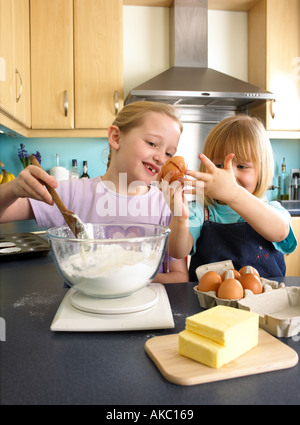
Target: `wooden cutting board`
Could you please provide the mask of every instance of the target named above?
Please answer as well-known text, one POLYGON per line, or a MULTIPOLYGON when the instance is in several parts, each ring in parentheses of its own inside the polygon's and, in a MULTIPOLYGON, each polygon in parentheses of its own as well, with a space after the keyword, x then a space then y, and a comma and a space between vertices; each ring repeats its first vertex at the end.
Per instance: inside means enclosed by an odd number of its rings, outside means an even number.
POLYGON ((177 385, 193 385, 250 375, 288 368, 295 366, 298 362, 298 354, 292 349, 280 341, 263 330, 259 328, 259 341, 258 346, 231 362, 218 369, 208 367, 191 359, 185 357, 178 354, 178 334, 155 337, 148 340, 145 345, 145 350, 166 380, 177 385))

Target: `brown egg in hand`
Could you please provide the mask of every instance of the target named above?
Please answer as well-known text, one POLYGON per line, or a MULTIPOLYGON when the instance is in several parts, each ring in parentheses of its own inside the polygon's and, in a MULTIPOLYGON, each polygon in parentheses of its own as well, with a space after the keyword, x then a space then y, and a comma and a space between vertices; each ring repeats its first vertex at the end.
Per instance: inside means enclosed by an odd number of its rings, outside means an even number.
POLYGON ((234 278, 230 278, 223 281, 218 290, 217 294, 218 298, 225 299, 233 300, 242 299, 244 295, 244 290, 240 282, 234 278))
POLYGON ((221 285, 222 281, 220 276, 217 272, 213 271, 207 271, 200 279, 198 285, 198 290, 204 292, 213 291, 217 292, 220 285, 221 285))
POLYGON ((258 294, 262 293, 263 289, 263 287, 259 277, 255 274, 251 273, 246 273, 241 276, 239 280, 245 290, 246 289, 252 290, 253 294, 258 294))
POLYGON ((176 156, 168 159, 164 165, 162 167, 162 178, 164 178, 171 170, 174 173, 170 180, 170 183, 176 180, 178 180, 179 177, 183 178, 187 170, 187 164, 185 160, 182 156, 176 156))

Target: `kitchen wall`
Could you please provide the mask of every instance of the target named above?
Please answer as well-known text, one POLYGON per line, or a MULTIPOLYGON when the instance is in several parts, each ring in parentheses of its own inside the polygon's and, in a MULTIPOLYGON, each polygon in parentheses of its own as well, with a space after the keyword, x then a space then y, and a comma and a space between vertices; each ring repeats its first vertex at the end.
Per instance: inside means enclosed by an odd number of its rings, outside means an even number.
POLYGON ((20 148, 20 143, 24 144, 29 155, 38 151, 41 153, 42 161, 41 165, 44 169, 48 170, 56 165, 56 154, 59 153, 59 165, 64 167, 70 169, 72 165, 72 158, 77 159, 80 172, 82 173, 82 164, 83 160, 88 160, 88 173, 91 178, 105 173, 108 153, 108 144, 107 139, 95 138, 64 138, 37 138, 11 137, 0 135, 0 160, 5 164, 5 168, 16 175, 23 169, 22 165, 18 157, 18 148, 20 148))
MULTIPOLYGON (((167 8, 124 6, 124 93, 126 97, 130 89, 163 71, 169 67, 169 21, 167 8)), ((67 168, 71 167, 72 158, 76 158, 82 171, 82 160, 88 160, 88 171, 91 177, 103 174, 106 169, 106 162, 108 151, 108 144, 106 139, 89 138, 85 139, 76 138, 72 139, 68 138, 64 139, 10 137, 0 134, 0 160, 5 163, 5 168, 16 175, 23 169, 16 153, 20 143, 24 144, 29 154, 34 153, 38 150, 42 156, 42 166, 47 170, 56 165, 56 152, 60 157, 60 165, 67 168)), ((208 15, 208 66, 246 81, 248 77, 247 70, 247 13, 209 10, 208 15)), ((288 170, 292 168, 299 168, 300 146, 300 139, 294 140, 272 140, 276 162, 276 172, 279 168, 283 157, 285 155, 288 170)))

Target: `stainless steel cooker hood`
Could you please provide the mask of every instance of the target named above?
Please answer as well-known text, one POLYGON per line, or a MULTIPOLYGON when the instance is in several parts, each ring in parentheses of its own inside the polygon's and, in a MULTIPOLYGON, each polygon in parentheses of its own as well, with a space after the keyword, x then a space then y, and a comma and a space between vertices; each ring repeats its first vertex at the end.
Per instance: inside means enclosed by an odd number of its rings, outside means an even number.
POLYGON ((175 0, 170 10, 170 54, 172 66, 171 68, 137 87, 130 92, 126 100, 125 104, 140 100, 151 100, 180 105, 195 105, 220 108, 245 109, 249 104, 260 103, 270 100, 275 99, 274 94, 253 85, 207 67, 207 0, 175 0))

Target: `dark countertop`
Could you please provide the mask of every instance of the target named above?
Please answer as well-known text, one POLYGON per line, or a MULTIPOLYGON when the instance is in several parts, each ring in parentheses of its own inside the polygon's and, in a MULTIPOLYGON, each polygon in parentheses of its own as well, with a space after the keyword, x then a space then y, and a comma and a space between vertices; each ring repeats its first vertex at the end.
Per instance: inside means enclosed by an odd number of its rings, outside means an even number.
POLYGON ((300 209, 291 209, 293 210, 288 210, 291 216, 294 217, 300 216, 300 209))
MULTIPOLYGON (((300 404, 300 363, 293 368, 211 383, 186 387, 174 385, 165 380, 143 349, 146 342, 150 337, 180 332, 185 326, 185 318, 201 310, 198 300, 193 291, 193 283, 172 284, 166 285, 175 323, 175 329, 146 331, 81 333, 51 332, 50 326, 66 290, 49 253, 49 256, 27 260, 0 262, 1 317, 5 320, 6 334, 6 341, 0 341, 1 405, 19 404, 29 405, 54 404, 145 405, 174 405, 174 409, 180 405, 226 404, 300 404)), ((281 339, 300 354, 300 342, 295 338, 281 339)), ((286 284, 300 284, 300 278, 285 278, 286 284)))
POLYGON ((287 209, 291 216, 300 216, 300 201, 294 201, 290 200, 292 201, 280 201, 283 207, 287 209))
MULTIPOLYGON (((50 254, 44 257, 15 261, 1 261, 0 266, 0 325, 5 324, 5 341, 0 341, 0 404, 6 405, 79 404, 119 405, 173 405, 175 409, 178 405, 229 404, 300 404, 300 368, 299 363, 294 368, 188 387, 174 385, 165 380, 144 350, 145 342, 151 337, 179 332, 184 329, 186 317, 201 311, 198 300, 193 291, 193 283, 172 284, 166 285, 175 324, 175 329, 126 332, 105 332, 85 333, 51 332, 50 325, 66 291, 50 254)), ((37 227, 33 220, 28 222, 23 222, 0 225, 0 233, 11 233, 44 230, 37 227)), ((281 340, 300 354, 300 341, 295 337, 281 340)), ((287 277, 283 279, 287 285, 300 285, 300 277, 287 277)))

